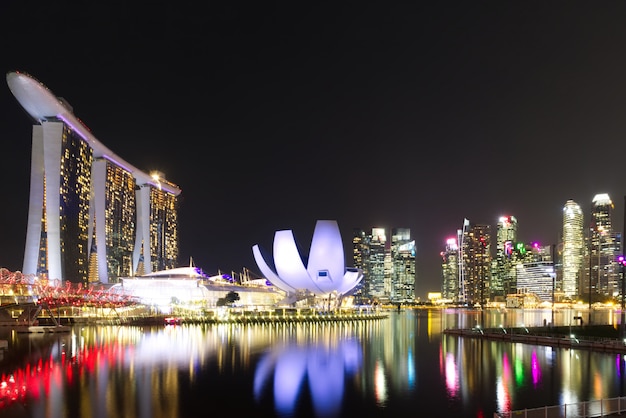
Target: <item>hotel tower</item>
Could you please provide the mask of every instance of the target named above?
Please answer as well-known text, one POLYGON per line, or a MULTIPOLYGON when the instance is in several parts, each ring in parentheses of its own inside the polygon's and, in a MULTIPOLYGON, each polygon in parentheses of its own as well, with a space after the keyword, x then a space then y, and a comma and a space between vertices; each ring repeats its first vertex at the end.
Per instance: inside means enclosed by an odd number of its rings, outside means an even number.
POLYGON ((178 197, 181 191, 177 186, 165 180, 160 173, 148 174, 137 169, 106 148, 74 114, 72 109, 66 101, 53 95, 44 85, 30 75, 19 72, 11 72, 6 75, 9 88, 19 103, 33 119, 30 192, 26 241, 22 273, 50 280, 86 284, 95 282, 116 283, 120 278, 177 267, 178 249, 178 197))

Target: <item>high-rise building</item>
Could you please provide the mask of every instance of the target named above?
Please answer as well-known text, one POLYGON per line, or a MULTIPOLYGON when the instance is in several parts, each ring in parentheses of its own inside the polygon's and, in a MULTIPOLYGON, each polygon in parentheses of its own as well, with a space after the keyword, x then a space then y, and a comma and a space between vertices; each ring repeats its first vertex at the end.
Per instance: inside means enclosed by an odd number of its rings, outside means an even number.
POLYGON ((561 290, 565 297, 572 299, 579 295, 579 288, 582 277, 584 257, 584 228, 583 213, 581 208, 574 200, 568 200, 563 209, 563 225, 562 248, 562 271, 561 290))
POLYGON ((442 260, 442 298, 447 301, 458 302, 459 298, 459 251, 457 238, 448 238, 446 242, 445 250, 440 253, 442 260))
POLYGON ((512 292, 514 286, 509 279, 511 277, 510 272, 512 265, 512 260, 513 248, 517 239, 517 230, 518 226, 517 219, 513 216, 501 216, 498 221, 496 229, 496 239, 495 270, 493 271, 492 280, 490 291, 493 298, 500 298, 503 300, 506 295, 512 292))
POLYGON ((387 255, 387 240, 384 228, 374 228, 369 232, 356 228, 353 234, 353 255, 354 267, 360 269, 363 273, 363 279, 353 294, 363 303, 368 303, 375 299, 379 300, 389 298, 389 284, 390 278, 385 276, 390 268, 390 259, 387 255))
POLYGON ((615 206, 607 193, 598 194, 593 198, 589 231, 588 253, 589 277, 587 291, 593 299, 594 295, 601 298, 608 296, 616 296, 619 292, 619 265, 616 259, 621 247, 621 234, 614 232, 612 225, 612 214, 615 206))
POLYGON ((353 235, 353 256, 354 266, 362 270, 363 274, 362 283, 355 292, 357 299, 366 303, 376 300, 382 303, 411 303, 415 302, 416 256, 415 241, 410 239, 410 229, 404 228, 395 228, 391 230, 391 240, 387 238, 386 228, 372 228, 370 233, 360 229, 355 229, 353 235))
POLYGON ((410 229, 406 228, 393 228, 392 232, 390 252, 392 265, 391 274, 391 296, 390 298, 392 303, 415 303, 416 258, 416 252, 415 241, 410 238, 410 229))
POLYGON ((389 272, 389 258, 387 255, 387 237, 384 228, 372 228, 372 232, 368 240, 369 246, 369 257, 366 261, 369 265, 368 270, 370 274, 369 287, 369 294, 373 297, 383 301, 389 297, 390 279, 387 273, 389 272))
POLYGON ((465 295, 463 301, 469 305, 479 305, 484 306, 489 299, 489 284, 491 277, 491 240, 490 225, 486 224, 475 224, 464 227, 462 240, 461 242, 462 272, 461 276, 463 281, 462 285, 465 295))
POLYGON ((369 255, 368 234, 362 229, 355 228, 353 231, 352 247, 353 251, 353 265, 358 268, 360 268, 363 273, 363 278, 356 287, 353 293, 356 303, 361 304, 368 303, 370 297, 369 292, 369 264, 363 262, 368 259, 369 255))
POLYGON ((106 148, 74 114, 72 109, 66 101, 53 95, 44 85, 30 75, 11 71, 7 76, 8 86, 19 103, 33 119, 30 191, 26 242, 22 273, 48 279, 88 284, 89 282, 116 283, 119 277, 134 276, 143 257, 145 273, 177 267, 178 254, 178 197, 181 191, 176 185, 167 181, 161 173, 147 174, 134 167, 106 148))
POLYGON ((458 272, 459 276, 458 281, 458 299, 459 303, 468 303, 466 280, 466 275, 465 250, 465 241, 470 225, 470 221, 466 218, 464 218, 462 228, 457 230, 458 258, 458 272))
POLYGON ((513 268, 517 271, 515 272, 516 284, 516 293, 521 294, 533 293, 540 301, 552 302, 553 298, 555 284, 556 274, 554 266, 554 248, 550 245, 542 246, 537 243, 526 245, 519 242, 515 247, 515 254, 513 268))

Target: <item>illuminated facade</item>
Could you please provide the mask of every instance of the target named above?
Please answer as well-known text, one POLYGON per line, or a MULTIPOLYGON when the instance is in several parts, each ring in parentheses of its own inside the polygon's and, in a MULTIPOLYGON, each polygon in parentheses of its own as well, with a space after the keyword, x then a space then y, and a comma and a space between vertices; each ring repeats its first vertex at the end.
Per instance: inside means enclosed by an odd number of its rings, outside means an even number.
POLYGON ((457 240, 456 238, 449 238, 446 242, 445 250, 440 253, 442 260, 442 298, 450 301, 457 302, 459 298, 459 252, 457 240))
POLYGON ((612 225, 612 217, 614 205, 608 194, 604 193, 595 195, 592 202, 591 220, 589 231, 589 244, 588 251, 589 271, 590 277, 587 282, 588 291, 591 296, 596 295, 601 297, 608 296, 616 296, 619 292, 619 267, 616 258, 620 251, 621 243, 621 234, 614 232, 612 225))
POLYGON ((391 258, 387 256, 387 238, 385 228, 372 228, 372 232, 368 240, 369 252, 369 258, 365 261, 369 266, 368 270, 370 274, 367 281, 370 297, 385 301, 389 298, 390 284, 390 277, 384 274, 390 270, 387 266, 391 258))
POLYGON ((355 288, 354 293, 355 299, 355 303, 360 304, 365 303, 369 300, 368 290, 365 285, 369 276, 368 265, 363 262, 367 260, 369 252, 368 241, 368 237, 365 231, 361 229, 355 228, 353 231, 352 245, 353 255, 353 265, 356 267, 360 267, 363 274, 363 278, 355 288))
POLYGON ((457 230, 458 256, 458 272, 459 276, 458 281, 458 301, 461 303, 467 303, 468 299, 467 297, 466 274, 466 263, 464 262, 465 258, 465 240, 468 230, 470 226, 470 221, 466 218, 464 218, 463 224, 462 228, 457 230))
POLYGON ((581 208, 577 203, 572 200, 568 200, 563 209, 563 231, 562 270, 563 272, 561 289, 565 297, 574 298, 579 294, 579 287, 583 269, 584 245, 584 234, 583 213, 581 208))
POLYGON ((463 301, 469 305, 479 305, 483 306, 489 300, 489 284, 491 276, 491 229, 489 224, 476 224, 470 225, 468 220, 468 226, 464 229, 461 252, 462 258, 462 272, 464 295, 463 301))
POLYGON ((363 274, 363 278, 357 289, 357 294, 363 303, 369 303, 372 299, 385 300, 389 299, 391 287, 391 278, 389 274, 391 270, 391 257, 386 250, 387 244, 387 238, 384 228, 372 228, 370 233, 360 229, 355 229, 353 236, 353 256, 354 266, 360 269, 363 274))
POLYGON ((355 229, 353 236, 353 255, 354 265, 363 271, 363 279, 358 291, 359 300, 366 304, 375 300, 381 303, 415 303, 416 262, 416 250, 415 241, 410 238, 410 228, 391 228, 391 239, 388 239, 385 228, 376 227, 367 232, 361 229, 355 229))
POLYGON ((252 247, 254 257, 257 265, 263 274, 273 285, 287 293, 287 302, 296 303, 300 297, 310 294, 317 296, 328 296, 334 293, 338 299, 351 293, 363 278, 361 270, 354 268, 346 268, 345 264, 343 244, 337 222, 332 220, 318 220, 315 227, 306 264, 301 256, 292 231, 288 230, 275 231, 273 245, 273 267, 265 260, 272 260, 257 244, 252 247))
POLYGON ((514 267, 516 271, 515 275, 516 279, 516 294, 526 294, 531 293, 537 296, 541 301, 552 302, 556 275, 555 271, 551 246, 541 246, 537 244, 533 244, 527 246, 520 243, 516 247, 516 261, 514 267))
POLYGON ((390 298, 392 303, 415 303, 416 258, 416 252, 415 241, 410 238, 410 229, 406 228, 394 228, 392 231, 390 252, 391 260, 391 289, 390 298))
POLYGON ((512 265, 513 246, 517 239, 517 232, 518 226, 517 219, 513 216, 501 216, 498 221, 496 229, 496 243, 495 268, 493 272, 491 286, 490 290, 491 294, 494 298, 503 298, 513 290, 514 284, 508 279, 511 277, 510 272, 512 265))
POLYGON ((235 292, 239 297, 239 304, 248 307, 262 308, 275 305, 285 296, 283 292, 273 287, 262 284, 237 285, 227 280, 222 276, 206 276, 199 267, 189 266, 153 272, 142 276, 129 277, 121 278, 120 283, 113 285, 109 291, 114 294, 125 295, 135 298, 143 304, 155 307, 161 312, 169 313, 172 303, 184 304, 188 307, 197 307, 214 308, 219 306, 219 300, 231 292, 235 292))
POLYGON ((150 261, 143 265, 147 273, 176 267, 178 255, 178 221, 177 208, 180 189, 166 180, 158 173, 150 175, 137 169, 106 148, 74 114, 72 108, 62 99, 56 97, 41 83, 25 73, 13 72, 7 74, 7 82, 11 91, 21 105, 33 119, 31 172, 29 206, 23 273, 49 279, 88 284, 89 282, 116 283, 120 277, 135 275, 141 259, 150 261))

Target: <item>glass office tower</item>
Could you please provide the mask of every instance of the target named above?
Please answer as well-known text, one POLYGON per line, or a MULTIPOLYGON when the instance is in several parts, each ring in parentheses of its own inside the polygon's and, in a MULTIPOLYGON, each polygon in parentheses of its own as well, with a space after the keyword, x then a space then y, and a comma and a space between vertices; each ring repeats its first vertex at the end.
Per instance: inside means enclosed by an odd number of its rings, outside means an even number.
POLYGON ((372 228, 372 232, 369 238, 369 259, 366 261, 369 265, 368 270, 370 274, 369 281, 369 293, 371 297, 377 298, 382 301, 388 300, 390 288, 390 279, 388 273, 390 269, 389 263, 390 261, 387 250, 387 238, 384 228, 372 228))
POLYGON ((612 225, 612 217, 614 209, 614 205, 608 194, 602 193, 594 196, 592 203, 589 237, 589 245, 588 252, 590 256, 589 265, 590 285, 588 291, 592 298, 596 295, 601 298, 608 296, 616 296, 619 291, 619 267, 615 257, 620 253, 621 241, 621 234, 614 232, 612 225))
POLYGON ((442 298, 451 302, 458 302, 459 296, 459 250, 456 236, 455 238, 447 238, 446 243, 445 250, 440 253, 442 260, 442 298))
POLYGON ((415 303, 416 262, 416 252, 415 241, 411 239, 409 228, 392 228, 391 247, 390 247, 392 263, 391 278, 391 303, 415 303))
POLYGON ((537 296, 538 300, 552 302, 553 298, 556 274, 551 245, 541 246, 536 243, 526 245, 519 243, 516 246, 516 260, 514 264, 516 281, 517 294, 527 294, 531 293, 537 296))
POLYGON ((581 208, 574 200, 568 200, 563 209, 563 239, 562 262, 563 266, 562 285, 562 291, 565 297, 572 299, 578 296, 580 283, 582 277, 582 273, 584 252, 584 234, 583 213, 581 208))
POLYGON ((363 271, 363 280, 355 292, 357 299, 363 303, 369 303, 375 300, 381 303, 415 303, 416 257, 416 250, 415 241, 410 239, 410 228, 392 228, 390 241, 387 237, 386 229, 378 227, 367 232, 359 228, 354 229, 352 244, 354 265, 363 271))
POLYGON ((517 239, 517 232, 518 226, 517 219, 513 216, 501 216, 498 221, 496 232, 496 251, 495 270, 492 276, 491 292, 492 297, 499 298, 503 301, 506 295, 512 292, 515 288, 515 284, 510 281, 511 276, 510 271, 512 267, 512 258, 513 248, 517 239))

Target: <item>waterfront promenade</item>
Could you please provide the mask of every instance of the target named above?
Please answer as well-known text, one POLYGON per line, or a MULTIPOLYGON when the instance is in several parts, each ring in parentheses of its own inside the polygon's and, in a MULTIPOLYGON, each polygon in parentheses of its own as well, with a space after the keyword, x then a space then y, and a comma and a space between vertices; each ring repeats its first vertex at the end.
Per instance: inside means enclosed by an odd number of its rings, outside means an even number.
MULTIPOLYGON (((626 353, 626 339, 620 337, 620 332, 617 327, 610 325, 577 326, 511 327, 482 328, 476 327, 469 329, 446 329, 442 332, 447 335, 496 341, 546 346, 557 348, 591 350, 595 352, 617 353, 619 355, 626 353)), ((494 412, 494 418, 511 418, 515 417, 534 418, 547 418, 576 417, 580 418, 612 416, 618 416, 626 411, 626 398, 621 397, 606 399, 600 399, 577 403, 553 405, 535 408, 515 410, 502 412, 494 412)))
POLYGON ((506 328, 502 327, 481 329, 477 327, 469 329, 445 329, 444 334, 455 335, 468 338, 478 338, 491 340, 516 342, 557 347, 588 349, 599 351, 604 351, 626 353, 626 339, 619 339, 619 331, 612 325, 588 325, 587 326, 525 327, 506 328))
POLYGON ((281 307, 262 309, 249 309, 238 307, 226 307, 199 309, 174 308, 168 313, 159 312, 148 306, 139 305, 113 308, 60 307, 52 309, 44 309, 34 303, 0 306, 0 326, 12 327, 19 330, 32 330, 32 332, 46 332, 51 329, 59 331, 57 327, 75 324, 96 325, 158 325, 183 324, 249 324, 300 323, 313 322, 317 323, 362 320, 372 320, 383 319, 388 316, 388 311, 369 307, 357 307, 327 310, 322 310, 311 308, 293 308, 281 307))

